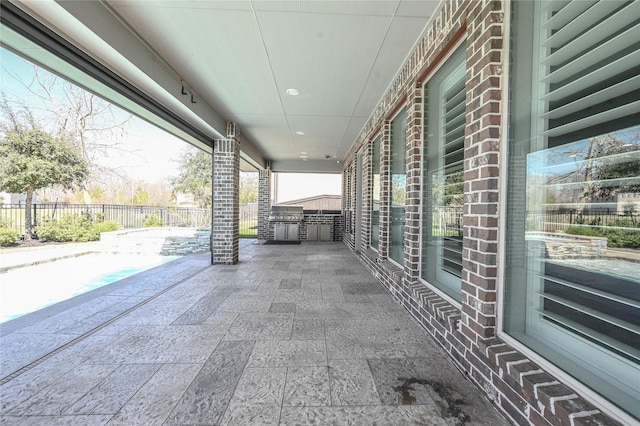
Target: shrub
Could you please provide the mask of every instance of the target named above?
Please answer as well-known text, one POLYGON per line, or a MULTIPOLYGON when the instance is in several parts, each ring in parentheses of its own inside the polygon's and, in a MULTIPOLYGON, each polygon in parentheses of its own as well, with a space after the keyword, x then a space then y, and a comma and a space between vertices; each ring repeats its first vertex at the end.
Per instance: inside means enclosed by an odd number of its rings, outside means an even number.
POLYGON ((156 213, 152 215, 147 215, 144 220, 143 226, 146 227, 162 227, 163 225, 163 221, 159 214, 156 213))
POLYGON ((119 224, 115 221, 111 220, 109 221, 105 221, 99 222, 94 224, 94 227, 97 229, 98 233, 105 232, 115 231, 119 229, 119 224))
POLYGON ((66 215, 59 220, 53 219, 47 219, 41 225, 36 228, 38 236, 41 240, 48 241, 66 242, 73 241, 78 242, 95 241, 100 239, 100 233, 110 231, 116 230, 120 227, 116 221, 109 221, 93 223, 92 219, 90 214, 85 213, 80 215, 66 215))
POLYGON ((0 246, 5 247, 12 245, 18 241, 19 237, 19 233, 13 228, 10 220, 0 220, 0 246))
POLYGON ((598 236, 598 237, 602 236, 600 230, 598 229, 588 227, 584 227, 580 226, 581 227, 572 227, 568 228, 565 232, 568 234, 574 235, 589 236, 598 236))
POLYGON ((630 230, 618 230, 611 230, 606 232, 605 235, 608 239, 608 246, 610 247, 629 248, 636 249, 640 248, 640 231, 630 230))
POLYGON ((640 248, 640 230, 628 229, 595 228, 587 227, 572 227, 566 230, 566 234, 601 237, 607 238, 607 243, 608 247, 621 248, 630 248, 635 249, 640 248))
POLYGON ((73 232, 72 232, 70 220, 65 216, 59 221, 54 218, 46 219, 43 220, 42 224, 36 227, 36 232, 40 240, 47 241, 67 242, 73 240, 73 232))

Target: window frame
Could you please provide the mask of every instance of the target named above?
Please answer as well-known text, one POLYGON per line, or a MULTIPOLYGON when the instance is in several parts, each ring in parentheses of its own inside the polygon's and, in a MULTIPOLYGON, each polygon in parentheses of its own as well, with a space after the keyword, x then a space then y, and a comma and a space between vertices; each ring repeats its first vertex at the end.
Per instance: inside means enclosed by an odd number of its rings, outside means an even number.
POLYGON ((406 178, 407 172, 406 151, 406 147, 408 124, 407 118, 408 110, 407 105, 404 104, 399 106, 397 111, 389 120, 389 167, 388 184, 389 196, 388 200, 387 237, 387 257, 389 261, 401 268, 404 268, 404 237, 406 230, 406 178), (392 240, 393 238, 392 227, 393 187, 393 150, 394 146, 393 141, 393 123, 402 113, 406 118, 402 121, 404 129, 404 145, 402 151, 403 155, 403 165, 405 180, 404 195, 405 201, 402 207, 404 216, 403 221, 401 239, 401 259, 399 261, 391 256, 392 250, 392 240))
MULTIPOLYGON (((464 66, 463 78, 465 83, 465 93, 466 89, 467 74, 466 47, 467 39, 463 38, 450 49, 438 65, 429 74, 422 84, 423 100, 423 115, 422 119, 423 123, 422 139, 421 143, 422 157, 420 175, 421 182, 420 209, 420 247, 419 280, 440 296, 444 298, 457 307, 461 309, 462 293, 462 279, 460 279, 460 295, 452 295, 450 291, 445 290, 443 285, 427 278, 426 263, 426 259, 428 255, 426 249, 426 235, 425 222, 427 214, 426 211, 430 204, 427 198, 427 191, 428 179, 424 178, 428 171, 428 138, 424 137, 428 121, 426 117, 428 113, 428 94, 426 88, 429 83, 441 70, 446 69, 454 70, 464 66), (451 58, 461 60, 458 64, 450 63, 451 58), (461 58, 456 58, 457 54, 461 58)), ((462 184, 464 185, 464 138, 463 141, 463 162, 461 171, 463 176, 462 184)), ((450 79, 452 76, 447 76, 442 79, 441 85, 446 80, 450 79)), ((464 101, 465 109, 464 115, 466 116, 466 96, 464 101)), ((441 143, 438 141, 438 149, 441 149, 441 143)), ((442 100, 438 98, 438 103, 442 100)), ((460 271, 464 271, 463 266, 460 271)), ((463 213, 461 220, 464 215, 464 208, 463 213)), ((461 241, 464 242, 464 236, 461 241)))
MULTIPOLYGON (((514 120, 510 119, 512 100, 510 96, 509 101, 510 107, 503 110, 502 114, 505 125, 510 127, 502 142, 506 153, 501 159, 500 198, 506 202, 500 203, 500 226, 499 239, 500 243, 499 260, 503 267, 499 268, 498 277, 497 323, 497 333, 500 338, 527 356, 546 370, 580 391, 583 396, 597 404, 604 412, 624 423, 638 421, 628 413, 608 399, 580 379, 560 367, 556 361, 552 361, 544 355, 549 351, 531 347, 519 340, 507 331, 506 305, 510 302, 506 292, 510 286, 508 282, 506 245, 508 244, 508 221, 507 216, 510 209, 507 199, 508 187, 511 182, 510 173, 508 167, 510 157, 508 153, 512 148, 514 120)), ((505 25, 506 31, 504 43, 505 57, 505 63, 509 64, 504 75, 504 86, 507 93, 518 92, 519 86, 512 81, 515 73, 512 55, 512 33, 513 21, 510 3, 505 12, 505 25)), ((537 119, 537 111, 544 111, 537 105, 532 104, 539 101, 540 89, 530 84, 530 92, 532 96, 530 109, 531 113, 528 153, 538 152, 545 148, 532 148, 541 143, 534 140, 542 138, 541 132, 537 131, 537 127, 541 125, 542 119, 537 119)), ((589 350, 596 352, 608 352, 596 344, 589 344, 589 350)), ((534 67, 532 81, 537 81, 537 67, 534 67)), ((536 63, 534 53, 532 48, 530 59, 531 63, 536 63)), ((577 335, 566 330, 563 332, 575 339, 577 335)), ((533 24, 534 29, 541 26, 533 24)), ((557 347, 564 346, 558 342, 557 347)), ((615 128, 620 131, 626 128, 615 128)), ((607 129, 603 133, 610 133, 607 129)), ((603 126, 609 125, 607 121, 603 126)), ((603 387, 599 391, 604 392, 603 387)))
POLYGON ((374 251, 379 252, 380 240, 380 210, 382 197, 381 196, 382 181, 381 166, 382 144, 382 134, 380 133, 371 139, 371 178, 370 176, 371 192, 370 219, 369 240, 369 247, 374 251), (377 238, 376 245, 373 244, 373 217, 375 209, 374 210, 375 194, 375 165, 377 164, 378 186, 378 209, 377 238), (376 143, 378 147, 377 158, 377 162, 376 161, 376 143))

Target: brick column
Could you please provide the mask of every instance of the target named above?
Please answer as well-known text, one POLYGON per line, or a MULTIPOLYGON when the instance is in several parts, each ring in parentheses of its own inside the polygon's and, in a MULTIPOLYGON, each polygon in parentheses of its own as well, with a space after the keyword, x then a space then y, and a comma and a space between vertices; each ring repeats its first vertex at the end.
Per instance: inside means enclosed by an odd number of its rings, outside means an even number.
POLYGON ((379 257, 383 260, 388 258, 388 250, 390 230, 390 214, 391 192, 390 147, 390 140, 391 136, 390 129, 390 120, 384 120, 381 133, 380 162, 381 193, 380 206, 379 235, 379 257))
POLYGON ((271 169, 267 167, 267 169, 259 171, 258 196, 258 239, 263 240, 271 239, 272 236, 269 235, 269 225, 268 218, 271 207, 271 169))
POLYGON ((353 250, 355 249, 355 215, 356 193, 355 187, 356 167, 356 161, 354 157, 352 162, 347 167, 343 174, 343 198, 344 220, 345 220, 343 241, 353 250))
POLYGON ((214 140, 213 159, 213 169, 212 173, 213 179, 212 236, 212 264, 234 264, 238 263, 239 239, 239 144, 238 138, 239 130, 236 124, 230 121, 227 125, 227 138, 214 140))
POLYGON ((501 109, 504 105, 502 72, 505 67, 502 48, 504 25, 503 5, 499 2, 485 3, 473 3, 468 13, 473 19, 469 19, 467 25, 467 103, 464 160, 464 192, 465 196, 463 226, 462 314, 460 329, 473 345, 482 345, 496 335, 496 310, 499 207, 500 143, 504 136, 500 133, 507 127, 502 125, 501 109))
POLYGON ((423 108, 423 92, 421 83, 414 83, 407 91, 407 122, 406 145, 406 170, 407 176, 406 185, 405 219, 404 244, 405 248, 404 268, 405 272, 404 277, 408 284, 417 282, 419 278, 420 264, 420 237, 421 173, 422 167, 421 160, 423 108))
POLYGON ((364 250, 370 248, 371 230, 372 198, 373 193, 372 188, 373 183, 372 172, 372 162, 373 142, 369 141, 362 149, 362 181, 357 184, 362 185, 362 208, 360 220, 361 222, 361 249, 364 250))

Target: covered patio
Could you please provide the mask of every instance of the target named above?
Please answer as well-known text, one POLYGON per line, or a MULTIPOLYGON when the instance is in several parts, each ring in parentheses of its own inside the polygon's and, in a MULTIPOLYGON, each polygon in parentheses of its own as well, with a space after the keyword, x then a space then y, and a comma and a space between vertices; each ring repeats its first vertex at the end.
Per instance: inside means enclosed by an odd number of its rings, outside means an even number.
POLYGON ((241 261, 235 265, 211 265, 208 254, 188 256, 2 325, 0 402, 3 425, 44 425, 73 424, 91 425, 230 424, 421 424, 438 425, 471 424, 493 425, 506 424, 484 395, 461 373, 422 328, 357 259, 345 243, 303 243, 299 245, 265 245, 256 240, 241 240, 241 261))

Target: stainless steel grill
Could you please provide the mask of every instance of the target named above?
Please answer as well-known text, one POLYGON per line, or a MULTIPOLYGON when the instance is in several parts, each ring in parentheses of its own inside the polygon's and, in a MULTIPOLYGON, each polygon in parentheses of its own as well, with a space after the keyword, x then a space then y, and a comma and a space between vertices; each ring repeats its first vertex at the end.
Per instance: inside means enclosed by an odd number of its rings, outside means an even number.
POLYGON ((270 215, 268 216, 268 220, 274 222, 301 222, 304 218, 302 206, 293 206, 273 205, 271 208, 270 215))

